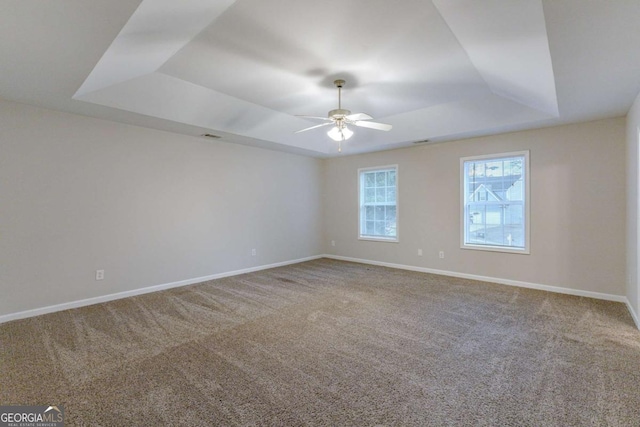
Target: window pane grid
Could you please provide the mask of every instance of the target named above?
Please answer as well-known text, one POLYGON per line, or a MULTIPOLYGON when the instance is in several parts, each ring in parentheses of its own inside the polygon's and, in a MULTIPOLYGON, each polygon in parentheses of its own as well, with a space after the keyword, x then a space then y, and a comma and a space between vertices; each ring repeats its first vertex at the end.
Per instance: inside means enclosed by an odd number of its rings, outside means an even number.
POLYGON ((393 238, 397 237, 396 212, 396 168, 388 169, 373 170, 360 173, 361 186, 360 217, 360 237, 370 237, 393 238))
POLYGON ((527 249, 526 239, 525 196, 526 159, 525 155, 499 157, 467 160, 463 162, 463 199, 464 203, 463 220, 463 245, 499 247, 509 249, 527 249))

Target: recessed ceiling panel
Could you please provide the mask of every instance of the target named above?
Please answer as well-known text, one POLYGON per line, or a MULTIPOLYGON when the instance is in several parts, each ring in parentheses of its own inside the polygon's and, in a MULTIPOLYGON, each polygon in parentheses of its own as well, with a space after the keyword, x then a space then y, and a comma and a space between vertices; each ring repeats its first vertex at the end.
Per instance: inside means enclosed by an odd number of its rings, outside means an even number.
POLYGON ((213 20, 231 5, 235 0, 193 0, 181 2, 177 10, 174 0, 143 1, 75 95, 78 96, 154 72, 181 48, 198 34, 213 20))
POLYGON ((480 2, 476 0, 432 0, 468 54, 473 64, 495 94, 515 101, 555 116, 559 115, 555 83, 542 3, 538 0, 488 0, 480 2))
POLYGON ((201 33, 161 67, 161 72, 252 103, 285 113, 324 115, 329 109, 336 108, 337 94, 331 80, 338 77, 347 80, 344 90, 344 104, 353 111, 363 111, 378 118, 459 100, 488 91, 486 84, 431 1, 407 0, 397 4, 382 0, 327 1, 317 2, 294 0, 271 2, 260 0, 238 0, 201 33))
POLYGON ((505 129, 528 122, 540 122, 558 115, 554 82, 540 0, 487 1, 480 6, 470 0, 439 1, 409 0, 394 4, 381 0, 324 1, 282 0, 275 2, 260 0, 187 0, 181 3, 168 0, 144 0, 76 94, 76 99, 187 125, 326 154, 336 153, 335 144, 326 136, 327 127, 294 133, 317 123, 294 115, 326 116, 328 111, 338 107, 338 93, 332 81, 339 78, 347 81, 342 93, 342 108, 369 114, 377 121, 393 125, 392 131, 384 132, 358 127, 344 152, 359 152, 405 145, 414 141, 486 132, 490 129, 505 129))

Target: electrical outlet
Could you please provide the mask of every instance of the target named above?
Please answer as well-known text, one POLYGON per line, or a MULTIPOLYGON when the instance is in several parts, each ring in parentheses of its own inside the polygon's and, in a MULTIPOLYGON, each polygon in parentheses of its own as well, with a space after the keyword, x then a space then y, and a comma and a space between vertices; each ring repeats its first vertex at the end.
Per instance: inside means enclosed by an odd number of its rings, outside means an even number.
POLYGON ((255 248, 251 250, 251 254, 252 256, 256 256, 257 254, 257 252, 255 248))
POLYGON ((335 244, 335 240, 331 240, 331 246, 334 247, 335 247, 336 243, 335 244))
POLYGON ((423 254, 423 253, 422 249, 418 249, 418 253, 417 251, 418 256, 422 256, 423 254))
POLYGON ((440 251, 439 253, 439 257, 440 259, 444 259, 445 255, 444 256, 444 251, 440 251))
POLYGON ((103 270, 96 270, 95 279, 96 280, 102 280, 104 279, 105 271, 103 270))

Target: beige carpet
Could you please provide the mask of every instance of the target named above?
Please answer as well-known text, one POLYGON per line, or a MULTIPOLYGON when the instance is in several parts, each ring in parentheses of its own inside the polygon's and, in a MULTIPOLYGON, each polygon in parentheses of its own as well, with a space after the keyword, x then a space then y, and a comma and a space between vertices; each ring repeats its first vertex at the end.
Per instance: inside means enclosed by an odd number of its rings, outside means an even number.
POLYGON ((234 425, 429 426, 640 426, 640 334, 623 304, 399 270, 323 259, 8 323, 0 325, 0 404, 63 404, 68 425, 141 426, 185 425, 190 426, 234 425))

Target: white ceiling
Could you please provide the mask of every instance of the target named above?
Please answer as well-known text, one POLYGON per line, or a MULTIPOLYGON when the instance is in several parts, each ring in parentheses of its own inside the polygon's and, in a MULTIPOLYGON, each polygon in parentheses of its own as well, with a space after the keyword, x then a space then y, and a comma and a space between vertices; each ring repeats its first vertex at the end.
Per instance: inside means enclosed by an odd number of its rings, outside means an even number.
POLYGON ((196 136, 207 132, 222 136, 222 140, 324 157, 338 155, 337 147, 322 128, 298 134, 293 132, 318 123, 295 115, 324 116, 337 106, 337 92, 332 82, 339 77, 347 81, 342 94, 342 107, 372 115, 374 120, 394 125, 390 133, 355 127, 355 135, 343 145, 343 155, 412 145, 414 141, 428 139, 432 142, 625 115, 640 89, 640 27, 636 22, 640 9, 639 0, 406 0, 394 3, 380 0, 275 0, 90 0, 3 0, 0 22, 0 98, 196 136))

